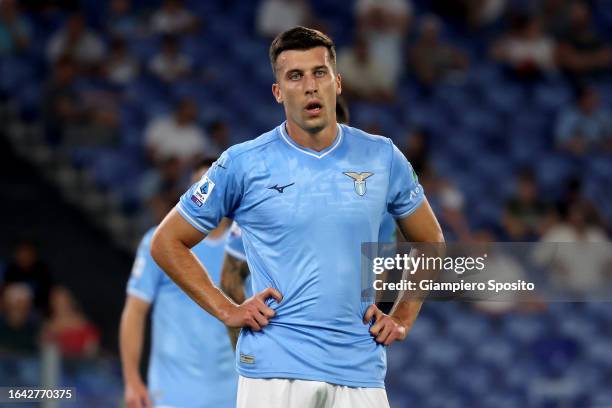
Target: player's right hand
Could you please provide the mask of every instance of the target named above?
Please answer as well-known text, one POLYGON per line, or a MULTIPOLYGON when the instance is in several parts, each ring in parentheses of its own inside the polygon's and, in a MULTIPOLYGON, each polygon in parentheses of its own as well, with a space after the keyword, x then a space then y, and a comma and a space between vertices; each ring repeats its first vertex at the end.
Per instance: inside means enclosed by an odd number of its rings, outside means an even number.
POLYGON ((276 315, 275 311, 266 305, 265 301, 272 296, 279 304, 282 299, 282 295, 275 288, 268 288, 263 291, 246 300, 239 306, 234 305, 231 309, 227 311, 225 318, 223 320, 226 326, 231 327, 249 327, 255 331, 260 331, 265 326, 269 324, 269 320, 276 315))
POLYGON ((147 387, 140 381, 134 381, 128 382, 125 386, 124 399, 126 408, 152 408, 152 403, 149 397, 147 387))

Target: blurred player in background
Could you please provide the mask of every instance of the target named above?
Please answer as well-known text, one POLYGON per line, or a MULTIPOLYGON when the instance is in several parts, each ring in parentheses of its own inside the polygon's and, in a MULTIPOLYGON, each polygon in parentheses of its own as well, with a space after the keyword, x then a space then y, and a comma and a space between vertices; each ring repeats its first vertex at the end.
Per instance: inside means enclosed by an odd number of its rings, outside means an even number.
MULTIPOLYGON (((157 406, 186 408, 191 407, 235 407, 237 376, 234 366, 234 357, 225 328, 221 322, 203 311, 177 286, 168 277, 150 256, 150 244, 155 228, 151 228, 142 239, 127 287, 127 298, 120 323, 120 346, 125 388, 125 403, 128 408, 157 406), (148 372, 148 390, 141 377, 139 370, 146 318, 152 304, 152 346, 148 372)), ((206 238, 193 248, 193 253, 206 264, 206 269, 216 283, 220 278, 220 272, 229 220, 225 219, 206 238)), ((194 181, 198 180, 212 164, 212 160, 205 160, 194 173, 194 181)))
POLYGON ((369 134, 336 122, 336 98, 341 92, 341 78, 336 72, 334 43, 319 31, 297 27, 278 35, 270 49, 270 59, 277 82, 271 88, 276 101, 283 104, 287 120, 276 128, 251 141, 236 145, 227 150, 203 178, 189 189, 160 225, 152 240, 151 253, 159 265, 202 307, 231 327, 243 327, 237 345, 237 368, 240 375, 237 406, 276 408, 317 407, 383 408, 389 406, 384 388, 386 369, 386 346, 405 337, 416 319, 422 303, 418 300, 398 302, 389 316, 362 297, 360 273, 360 247, 362 242, 376 242, 385 211, 394 216, 404 236, 414 242, 440 242, 444 240, 441 230, 410 164, 389 139, 369 134), (233 218, 241 227, 245 249, 249 262, 254 295, 238 306, 217 288, 190 249, 215 228, 224 216, 233 218))

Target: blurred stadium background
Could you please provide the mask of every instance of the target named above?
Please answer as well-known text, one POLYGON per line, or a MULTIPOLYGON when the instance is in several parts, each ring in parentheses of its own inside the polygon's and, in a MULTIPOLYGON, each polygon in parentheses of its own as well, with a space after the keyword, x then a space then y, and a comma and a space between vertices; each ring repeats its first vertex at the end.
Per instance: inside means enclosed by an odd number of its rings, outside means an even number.
MULTIPOLYGON (((606 1, 534 0, 371 0, 155 1, 133 0, 31 1, 0 0, 0 155, 2 187, 0 194, 0 281, 3 289, 0 313, 0 385, 75 385, 80 406, 118 406, 123 395, 117 352, 117 327, 135 247, 142 234, 172 207, 185 187, 189 165, 198 156, 215 156, 230 145, 252 138, 279 124, 284 113, 269 94, 272 77, 266 53, 271 39, 277 32, 297 24, 320 28, 334 38, 353 125, 392 138, 412 161, 450 241, 607 241, 612 223, 612 47, 612 4, 606 1)), ((389 349, 388 393, 392 407, 433 407, 612 406, 612 311, 607 303, 562 303, 487 310, 467 304, 435 302, 426 304, 408 340, 389 349)))

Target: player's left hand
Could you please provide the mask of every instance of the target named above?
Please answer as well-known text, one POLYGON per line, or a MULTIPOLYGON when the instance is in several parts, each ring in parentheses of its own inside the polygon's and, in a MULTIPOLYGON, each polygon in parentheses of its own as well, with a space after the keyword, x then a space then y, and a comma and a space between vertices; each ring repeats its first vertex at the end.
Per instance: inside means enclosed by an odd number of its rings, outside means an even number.
POLYGON ((375 304, 371 304, 364 315, 363 323, 367 324, 374 319, 374 323, 369 331, 374 336, 377 343, 387 346, 395 341, 404 339, 407 334, 407 328, 396 318, 383 313, 375 304))

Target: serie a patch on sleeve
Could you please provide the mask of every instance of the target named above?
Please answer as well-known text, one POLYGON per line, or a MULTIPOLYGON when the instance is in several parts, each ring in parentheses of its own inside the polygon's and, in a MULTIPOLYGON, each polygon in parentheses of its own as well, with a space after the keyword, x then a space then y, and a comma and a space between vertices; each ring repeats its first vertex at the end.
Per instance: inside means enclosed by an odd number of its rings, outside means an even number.
POLYGON ((191 197, 192 202, 199 207, 200 207, 204 204, 211 194, 216 184, 205 175, 198 183, 195 188, 191 197))

